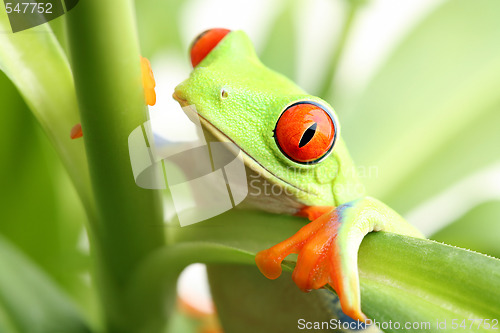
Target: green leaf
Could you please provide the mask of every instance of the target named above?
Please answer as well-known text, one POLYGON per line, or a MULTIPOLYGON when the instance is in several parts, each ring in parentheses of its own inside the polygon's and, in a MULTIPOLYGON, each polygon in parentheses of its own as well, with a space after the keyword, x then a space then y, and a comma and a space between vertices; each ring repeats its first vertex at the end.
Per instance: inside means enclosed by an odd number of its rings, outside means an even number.
POLYGON ((495 0, 481 0, 475 1, 455 0, 446 2, 432 13, 411 32, 395 50, 358 100, 344 114, 342 132, 358 165, 363 168, 375 167, 379 172, 367 175, 364 180, 371 194, 381 199, 397 210, 404 212, 470 173, 500 159, 497 144, 500 140, 500 112, 500 96, 497 88, 500 84, 500 22, 497 14, 500 10, 500 2, 495 0))
POLYGON ((208 263, 222 263, 251 265, 254 261, 254 255, 250 252, 221 244, 210 242, 199 241, 197 242, 185 242, 171 246, 161 248, 151 254, 134 273, 130 278, 127 298, 132 306, 132 310, 136 319, 135 327, 131 327, 133 332, 155 332, 160 330, 164 325, 165 316, 170 316, 174 308, 176 297, 176 282, 179 275, 186 266, 195 262, 208 263))
POLYGON ((0 14, 0 31, 5 32, 0 34, 0 68, 15 85, 58 153, 79 194, 81 199, 89 214, 93 212, 86 158, 82 140, 75 141, 70 139, 70 130, 75 124, 79 123, 78 110, 72 75, 65 55, 47 23, 18 33, 11 33, 6 12, 2 10, 0 14))
POLYGON ((91 332, 90 328, 71 302, 52 281, 2 237, 0 239, 0 329, 4 325, 9 325, 12 330, 1 332, 38 333, 53 333, 57 332, 76 333, 91 332))
POLYGON ((360 6, 365 4, 365 0, 350 0, 345 2, 345 8, 344 21, 337 42, 333 44, 329 54, 331 54, 330 59, 326 67, 324 76, 323 77, 317 95, 323 99, 330 100, 332 87, 335 84, 337 71, 341 60, 353 26, 355 22, 357 14, 359 11, 360 6))
POLYGON ((0 233, 19 248, 73 296, 83 301, 88 300, 89 294, 88 286, 83 283, 80 274, 88 267, 88 258, 77 249, 85 217, 83 209, 76 193, 56 154, 12 83, 0 71, 0 90, 5 94, 1 106, 4 111, 0 112, 0 155, 3 161, 0 165, 0 174, 3 175, 2 188, 0 192, 0 220, 10 222, 0 223, 0 233))
POLYGON ((500 258, 500 244, 499 240, 500 230, 500 201, 492 201, 483 203, 472 209, 459 219, 432 235, 432 239, 481 252, 495 257, 500 258))
POLYGON ((52 31, 58 42, 61 46, 63 50, 67 53, 67 38, 65 28, 64 20, 64 16, 61 16, 48 22, 52 31))
MULTIPOLYGON (((276 280, 270 280, 264 277, 255 266, 229 265, 208 265, 207 269, 210 285, 211 294, 214 300, 218 316, 225 331, 230 332, 248 333, 257 332, 298 332, 298 323, 300 319, 310 322, 324 321, 341 318, 345 321, 348 317, 340 313, 340 306, 334 294, 326 290, 317 290, 310 293, 304 293, 297 288, 291 277, 291 273, 286 271, 276 280)), ((332 332, 325 329, 320 332, 332 332)))
POLYGON ((297 61, 296 57, 297 51, 296 45, 297 43, 297 38, 294 15, 297 7, 297 0, 288 0, 290 1, 285 1, 283 7, 273 23, 271 30, 269 31, 267 40, 264 48, 260 54, 260 58, 265 65, 283 74, 292 80, 296 77, 297 61))
MULTIPOLYGON (((459 323, 470 318, 479 318, 500 319, 500 290, 496 286, 500 278, 500 260, 469 251, 425 240, 413 239, 386 233, 369 234, 365 239, 359 253, 359 260, 363 310, 378 321, 419 322, 431 322, 431 328, 425 332, 440 332, 435 323, 446 319, 449 326, 452 319, 457 319, 459 323)), ((475 332, 490 331, 483 326, 475 332)), ((396 328, 386 332, 398 332, 396 328)))
POLYGON ((223 214, 211 219, 185 227, 179 227, 171 225, 167 226, 166 232, 169 236, 172 243, 197 242, 201 241, 205 242, 218 244, 248 252, 254 254, 261 250, 271 246, 291 236, 304 225, 305 220, 301 218, 255 211, 242 211, 237 209, 233 209, 223 214))
POLYGON ((170 0, 166 1, 158 0, 136 0, 135 3, 138 23, 137 23, 142 55, 147 57, 151 57, 159 51, 169 48, 175 48, 180 49, 182 45, 180 39, 179 32, 181 13, 181 6, 186 2, 181 0, 170 0), (158 22, 162 22, 161 26, 158 25, 158 22))
POLYGON ((196 318, 192 318, 189 313, 183 312, 177 307, 171 314, 169 324, 165 329, 165 333, 180 333, 178 332, 187 333, 197 333, 200 329, 200 322, 196 318))

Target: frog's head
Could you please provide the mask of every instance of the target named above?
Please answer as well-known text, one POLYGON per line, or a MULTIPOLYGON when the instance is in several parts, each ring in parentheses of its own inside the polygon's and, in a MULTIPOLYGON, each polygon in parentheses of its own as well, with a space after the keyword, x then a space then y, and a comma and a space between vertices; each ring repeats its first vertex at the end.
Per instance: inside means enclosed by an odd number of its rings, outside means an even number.
POLYGON ((212 29, 200 35, 192 45, 191 58, 194 68, 189 78, 176 87, 173 97, 183 106, 194 105, 203 126, 220 141, 229 139, 243 151, 245 165, 258 172, 273 184, 278 184, 284 188, 303 204, 333 203, 332 183, 337 174, 339 156, 335 152, 335 144, 339 137, 339 127, 337 119, 331 106, 321 99, 307 94, 284 76, 267 68, 260 62, 248 37, 244 32, 221 29, 212 29))

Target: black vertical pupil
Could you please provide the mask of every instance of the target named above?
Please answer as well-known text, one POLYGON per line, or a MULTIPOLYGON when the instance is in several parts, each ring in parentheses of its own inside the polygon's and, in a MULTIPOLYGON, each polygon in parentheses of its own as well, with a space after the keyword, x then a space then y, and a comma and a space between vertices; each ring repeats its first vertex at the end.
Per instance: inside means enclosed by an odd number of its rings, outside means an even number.
POLYGON ((306 129, 300 140, 299 144, 299 148, 301 148, 311 141, 314 136, 317 127, 317 123, 313 123, 310 127, 306 129))

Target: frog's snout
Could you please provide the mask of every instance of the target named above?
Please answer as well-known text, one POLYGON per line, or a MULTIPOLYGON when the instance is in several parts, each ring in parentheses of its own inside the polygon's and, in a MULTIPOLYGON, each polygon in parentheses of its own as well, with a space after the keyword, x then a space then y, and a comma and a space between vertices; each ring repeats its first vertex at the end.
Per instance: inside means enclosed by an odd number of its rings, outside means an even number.
POLYGON ((179 93, 176 89, 172 95, 173 98, 183 107, 188 105, 188 102, 183 95, 179 93))

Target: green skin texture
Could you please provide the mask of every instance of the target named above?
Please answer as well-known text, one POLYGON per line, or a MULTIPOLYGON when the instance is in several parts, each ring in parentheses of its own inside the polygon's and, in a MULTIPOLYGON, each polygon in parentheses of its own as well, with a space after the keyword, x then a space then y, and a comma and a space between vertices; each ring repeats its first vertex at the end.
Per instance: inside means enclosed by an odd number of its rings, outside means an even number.
MULTIPOLYGON (((362 240, 367 233, 373 231, 387 231, 417 237, 423 237, 420 233, 393 210, 374 198, 366 197, 365 191, 356 174, 355 167, 339 132, 332 153, 318 163, 306 165, 297 163, 289 159, 280 151, 273 136, 273 131, 280 116, 287 106, 298 101, 312 101, 317 102, 329 109, 336 119, 333 108, 324 100, 306 93, 290 80, 266 67, 259 60, 247 35, 241 31, 232 31, 195 67, 189 78, 176 87, 174 97, 183 105, 194 105, 203 125, 217 138, 222 139, 227 138, 236 144, 243 152, 243 158, 246 165, 261 174, 265 179, 286 189, 298 203, 304 206, 335 206, 340 220, 336 244, 340 262, 341 283, 344 293, 340 297, 342 307, 348 315, 353 308, 359 307, 360 297, 357 261, 357 252, 362 240), (227 98, 222 97, 222 90, 227 91, 227 98)), ((339 122, 335 121, 339 130, 339 122)))

